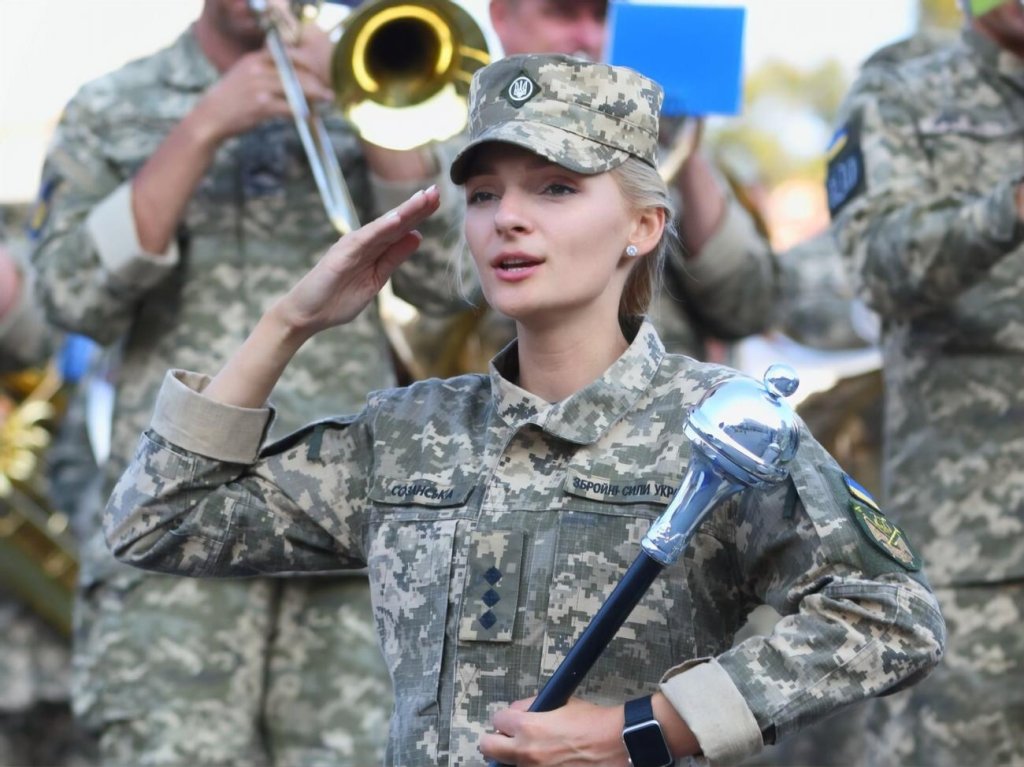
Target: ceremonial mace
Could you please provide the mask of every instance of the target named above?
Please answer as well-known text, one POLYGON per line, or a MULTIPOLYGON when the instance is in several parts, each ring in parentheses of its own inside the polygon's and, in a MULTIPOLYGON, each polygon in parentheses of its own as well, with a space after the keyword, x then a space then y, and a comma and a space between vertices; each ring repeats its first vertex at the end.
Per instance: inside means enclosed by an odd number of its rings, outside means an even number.
MULTIPOLYGON (((799 383, 794 369, 779 363, 768 368, 761 383, 740 374, 714 385, 688 415, 683 431, 694 447, 687 471, 664 513, 654 522, 642 540, 640 553, 530 706, 529 712, 551 711, 565 704, 661 571, 679 560, 703 518, 722 500, 748 487, 766 487, 783 481, 789 474, 787 466, 798 446, 799 428, 794 410, 784 399, 795 392, 799 383)), ((499 762, 491 761, 488 767, 501 767, 499 762)))

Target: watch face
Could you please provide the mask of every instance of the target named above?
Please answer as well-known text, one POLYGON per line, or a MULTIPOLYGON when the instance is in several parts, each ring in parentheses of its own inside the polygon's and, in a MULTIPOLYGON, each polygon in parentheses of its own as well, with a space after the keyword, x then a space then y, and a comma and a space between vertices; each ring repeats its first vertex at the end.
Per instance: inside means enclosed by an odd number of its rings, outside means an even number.
POLYGON ((623 732, 623 739, 630 757, 631 764, 635 767, 670 767, 675 763, 665 741, 658 721, 651 720, 637 725, 625 728, 623 732))

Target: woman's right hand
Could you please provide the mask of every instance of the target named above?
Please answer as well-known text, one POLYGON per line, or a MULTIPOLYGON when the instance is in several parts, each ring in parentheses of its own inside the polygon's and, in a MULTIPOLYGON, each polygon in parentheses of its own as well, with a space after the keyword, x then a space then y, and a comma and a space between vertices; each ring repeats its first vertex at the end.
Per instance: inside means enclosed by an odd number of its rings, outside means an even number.
POLYGON ((392 211, 338 240, 306 275, 262 317, 243 344, 229 359, 203 392, 209 399, 236 407, 253 408, 263 407, 288 363, 304 342, 318 331, 350 321, 371 301, 397 267, 418 248, 421 238, 415 228, 439 207, 439 191, 432 187, 414 195, 392 211))
POLYGON ((422 238, 415 228, 438 209, 440 192, 433 186, 415 194, 390 212, 339 239, 310 271, 273 307, 278 319, 292 332, 305 339, 326 328, 347 323, 362 311, 382 288, 396 268, 416 251, 422 238))

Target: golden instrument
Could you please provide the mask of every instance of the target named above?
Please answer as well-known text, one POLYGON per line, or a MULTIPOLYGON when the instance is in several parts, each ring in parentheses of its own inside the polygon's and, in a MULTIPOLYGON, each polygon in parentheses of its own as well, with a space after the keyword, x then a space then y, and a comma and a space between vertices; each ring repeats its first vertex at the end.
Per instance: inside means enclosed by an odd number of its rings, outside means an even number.
POLYGON ((13 396, 0 396, 0 581, 65 635, 70 635, 73 598, 78 566, 75 542, 70 532, 68 516, 58 511, 52 511, 38 480, 40 473, 40 457, 50 443, 53 426, 60 412, 63 393, 61 378, 53 365, 41 373, 25 372, 3 377, 4 388, 13 396), (26 392, 24 398, 17 402, 15 398, 26 392))
MULTIPOLYGON (((464 129, 468 118, 468 89, 473 73, 491 59, 484 34, 469 12, 451 0, 371 0, 342 20, 340 38, 333 48, 331 65, 332 83, 340 110, 366 141, 385 148, 405 150, 452 137, 464 129)), ((295 20, 316 14, 316 4, 301 2, 286 8, 272 0, 249 0, 250 8, 259 16, 266 32, 267 44, 277 68, 329 220, 342 235, 360 225, 322 120, 308 105, 285 48, 285 39, 299 27, 295 20)))

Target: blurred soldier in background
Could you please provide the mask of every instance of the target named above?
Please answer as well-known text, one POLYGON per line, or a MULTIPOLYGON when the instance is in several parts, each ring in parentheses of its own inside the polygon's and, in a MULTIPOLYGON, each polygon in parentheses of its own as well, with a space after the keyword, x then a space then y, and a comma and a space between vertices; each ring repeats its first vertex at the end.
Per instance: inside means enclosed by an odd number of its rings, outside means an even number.
POLYGON ((890 513, 922 552, 950 631, 945 658, 932 677, 914 691, 869 703, 868 733, 858 744, 872 764, 1024 764, 1024 552, 1024 388, 1020 387, 1024 344, 1024 141, 1024 8, 1015 1, 984 5, 978 17, 966 6, 968 21, 960 37, 931 53, 890 66, 866 68, 848 95, 830 155, 827 189, 838 243, 851 268, 858 294, 881 316, 885 386, 884 489, 890 513))
MULTIPOLYGON (((775 323, 779 330, 803 345, 829 352, 858 349, 879 344, 879 318, 857 296, 831 228, 779 254, 780 294, 775 323)), ((799 405, 799 412, 817 438, 829 449, 845 469, 873 493, 881 494, 881 459, 883 420, 883 388, 881 367, 840 379, 833 388, 812 395, 799 405)), ((865 732, 866 708, 859 706, 806 730, 768 750, 758 757, 755 764, 843 767, 861 762, 865 738, 872 736, 865 732)), ((925 28, 912 36, 878 49, 861 64, 861 70, 890 67, 929 53, 952 38, 953 33, 945 29, 925 28)))
MULTIPOLYGON (((244 0, 205 0, 199 19, 168 48, 85 85, 66 107, 44 168, 40 197, 41 229, 34 255, 43 302, 54 323, 124 349, 117 373, 111 451, 104 475, 113 479, 124 469, 136 434, 145 427, 159 384, 168 366, 214 368, 268 306, 338 238, 326 217, 261 27, 244 0)), ((389 681, 377 646, 365 577, 210 582, 165 578, 118 565, 107 551, 96 521, 84 547, 76 616, 75 710, 99 736, 104 761, 120 765, 367 765, 379 762, 390 708, 389 681)), ((303 348, 297 366, 275 391, 277 435, 326 413, 353 411, 369 391, 395 382, 389 350, 376 309, 372 306, 350 326, 303 348)), ((361 143, 340 116, 332 112, 324 117, 360 220, 383 213, 417 189, 448 181, 433 151, 390 152, 361 143)), ((458 197, 442 188, 443 211, 423 228, 423 248, 395 277, 395 291, 421 308, 451 301, 444 274, 449 256, 440 243, 453 224, 458 197)), ((291 52, 305 96, 311 103, 332 100, 327 74, 330 46, 324 33, 307 28, 291 52)))
POLYGON ((73 720, 70 703, 70 585, 72 581, 73 551, 69 537, 59 529, 71 508, 54 501, 57 495, 47 485, 41 463, 60 409, 62 389, 53 369, 47 370, 56 339, 31 295, 31 272, 25 263, 27 244, 24 234, 25 210, 4 205, 0 222, 0 560, 0 765, 44 765, 48 767, 86 767, 94 762, 94 744, 73 720))

